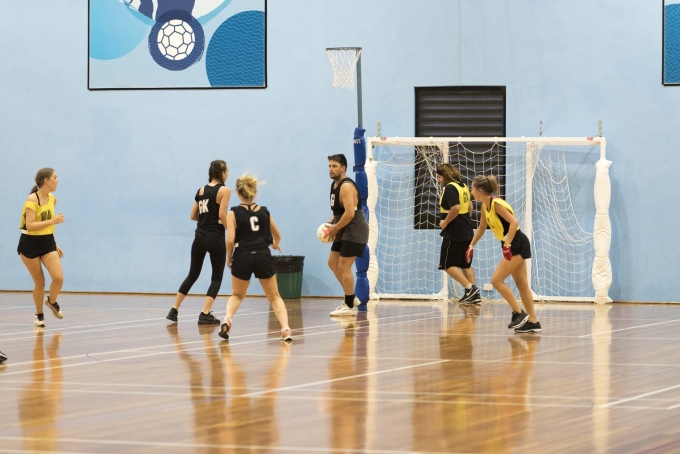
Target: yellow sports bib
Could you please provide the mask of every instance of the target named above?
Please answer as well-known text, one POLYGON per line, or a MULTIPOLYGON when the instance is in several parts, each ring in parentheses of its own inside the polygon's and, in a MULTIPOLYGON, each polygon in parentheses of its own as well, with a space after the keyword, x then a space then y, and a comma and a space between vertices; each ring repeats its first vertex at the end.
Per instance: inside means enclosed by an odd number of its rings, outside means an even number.
MULTIPOLYGON (((452 182, 447 184, 455 187, 459 193, 460 207, 459 214, 464 214, 468 213, 470 197, 470 191, 466 185, 462 185, 462 186, 454 182, 452 182)), ((445 210, 442 206, 443 199, 445 191, 442 191, 442 195, 440 197, 440 213, 448 213, 450 210, 445 210)))
POLYGON ((29 209, 35 211, 36 215, 35 221, 38 222, 50 220, 54 217, 55 200, 54 195, 50 194, 46 204, 40 205, 36 202, 26 201, 23 208, 20 228, 22 232, 28 235, 36 236, 53 234, 55 229, 54 224, 37 231, 32 231, 30 232, 26 230, 26 210, 29 209))
POLYGON ((503 241, 505 236, 503 226, 501 221, 495 210, 495 204, 498 204, 504 207, 514 216, 514 211, 510 205, 505 200, 495 197, 491 199, 489 211, 486 209, 486 205, 482 204, 487 223, 487 224, 498 240, 503 241))

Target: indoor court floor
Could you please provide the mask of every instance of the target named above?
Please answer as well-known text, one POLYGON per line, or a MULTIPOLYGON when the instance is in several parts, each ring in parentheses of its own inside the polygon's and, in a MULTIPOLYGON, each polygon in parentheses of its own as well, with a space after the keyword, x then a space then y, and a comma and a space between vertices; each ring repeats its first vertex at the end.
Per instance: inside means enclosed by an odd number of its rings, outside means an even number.
MULTIPOLYGON (((374 302, 355 319, 333 320, 328 314, 339 302, 331 299, 286 300, 295 341, 289 345, 279 342, 279 327, 264 298, 247 298, 235 318, 229 342, 217 337, 218 325, 196 325, 203 297, 189 297, 182 306, 177 326, 164 318, 174 299, 170 296, 64 294, 59 300, 66 318, 58 321, 46 310, 44 331, 33 328, 33 309, 30 293, 0 293, 0 350, 10 358, 0 366, 0 452, 123 453, 155 452, 286 453, 557 453, 649 453, 680 452, 680 305, 646 305, 540 304, 537 311, 545 332, 541 335, 516 335, 506 327, 511 316, 507 305, 491 301, 467 309, 453 303, 417 302, 374 302)), ((224 317, 225 298, 220 297, 214 306, 216 317, 224 317)))

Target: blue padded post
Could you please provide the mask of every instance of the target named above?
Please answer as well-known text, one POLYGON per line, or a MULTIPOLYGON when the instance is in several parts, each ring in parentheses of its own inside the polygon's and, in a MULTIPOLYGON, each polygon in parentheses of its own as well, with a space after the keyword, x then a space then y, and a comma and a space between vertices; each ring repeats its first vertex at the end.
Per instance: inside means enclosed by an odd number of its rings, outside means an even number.
MULTIPOLYGON (((364 137, 365 129, 357 127, 354 132, 354 151, 355 165, 353 169, 355 173, 355 181, 358 187, 360 194, 360 203, 367 220, 369 216, 367 205, 368 187, 367 175, 365 171, 366 153, 366 142, 364 137)), ((369 249, 366 245, 363 257, 357 258, 355 262, 356 270, 355 296, 362 302, 358 307, 358 311, 366 311, 370 293, 369 282, 367 277, 367 273, 369 266, 369 249)))

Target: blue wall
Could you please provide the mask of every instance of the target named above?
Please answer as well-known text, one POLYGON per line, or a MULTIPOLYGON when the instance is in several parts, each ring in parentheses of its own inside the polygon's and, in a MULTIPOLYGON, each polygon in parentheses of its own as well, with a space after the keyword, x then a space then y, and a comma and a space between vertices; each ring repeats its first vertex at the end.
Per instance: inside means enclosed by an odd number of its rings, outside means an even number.
MULTIPOLYGON (((306 256, 303 291, 307 295, 338 295, 340 288, 326 265, 328 249, 314 238, 316 227, 329 217, 326 155, 339 152, 352 154, 352 132, 356 124, 356 93, 332 88, 332 71, 323 48, 346 45, 363 46, 364 124, 372 136, 376 121, 382 121, 382 135, 406 136, 414 134, 414 86, 459 85, 507 85, 508 136, 535 135, 542 119, 546 136, 597 135, 597 120, 602 119, 612 165, 612 263, 614 271, 613 299, 629 301, 679 301, 673 282, 678 273, 669 247, 680 216, 673 208, 664 211, 663 223, 653 221, 655 196, 669 204, 678 163, 670 158, 680 137, 677 125, 680 88, 661 86, 661 3, 626 0, 573 0, 568 2, 480 0, 270 0, 268 6, 268 88, 264 90, 125 91, 91 92, 87 90, 87 9, 84 1, 56 0, 36 2, 2 2, 5 20, 0 35, 8 45, 0 46, 0 208, 0 289, 31 289, 31 280, 16 253, 21 208, 38 167, 54 166, 60 179, 58 210, 64 212, 67 222, 57 227, 57 239, 64 250, 65 290, 175 292, 187 272, 194 225, 188 217, 195 191, 205 180, 209 161, 224 158, 230 166, 229 185, 245 170, 268 182, 261 188, 260 203, 269 206, 283 234, 283 253, 306 256)), ((210 275, 207 270, 192 291, 204 292, 210 275)), ((221 292, 230 293, 230 281, 226 279, 221 292)), ((587 154, 583 159, 590 166, 595 158, 587 154)), ((255 283, 252 293, 262 293, 255 283)))

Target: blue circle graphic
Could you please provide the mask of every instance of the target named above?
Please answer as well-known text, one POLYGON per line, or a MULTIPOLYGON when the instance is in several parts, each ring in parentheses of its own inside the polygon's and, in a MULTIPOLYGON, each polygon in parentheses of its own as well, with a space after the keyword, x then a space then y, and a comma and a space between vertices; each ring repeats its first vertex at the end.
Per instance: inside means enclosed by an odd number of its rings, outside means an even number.
POLYGON ((200 60, 205 46, 205 38, 203 30, 200 24, 191 14, 181 10, 173 10, 162 15, 157 21, 150 32, 148 40, 149 52, 156 63, 166 69, 174 71, 184 70, 200 60))
POLYGON ((130 15, 126 6, 115 1, 92 1, 90 5, 90 57, 101 60, 110 60, 117 59, 129 53, 141 43, 149 29, 149 25, 142 23, 130 15))
POLYGON ((246 11, 230 17, 220 25, 211 38, 208 46, 206 58, 206 71, 211 86, 231 87, 244 86, 264 86, 265 82, 264 68, 265 64, 265 20, 263 11, 246 11))

